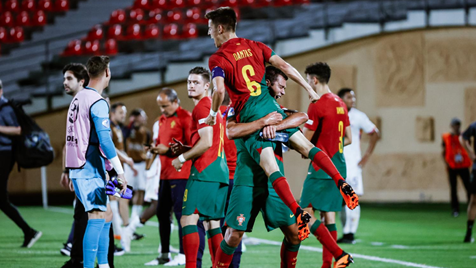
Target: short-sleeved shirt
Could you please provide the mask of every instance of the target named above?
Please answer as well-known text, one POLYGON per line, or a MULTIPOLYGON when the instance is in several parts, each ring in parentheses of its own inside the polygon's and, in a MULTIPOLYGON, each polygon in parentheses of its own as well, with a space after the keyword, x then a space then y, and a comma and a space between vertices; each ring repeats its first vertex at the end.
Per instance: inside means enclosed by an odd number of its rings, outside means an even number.
MULTIPOLYGON (((200 156, 193 160, 193 165, 199 173, 207 172, 206 176, 200 176, 200 180, 217 182, 228 183, 228 170, 226 165, 226 161, 224 145, 225 128, 221 114, 218 114, 216 118, 216 124, 212 126, 213 130, 212 146, 200 156), (226 173, 222 172, 226 169, 226 173)), ((210 126, 205 123, 205 120, 209 114, 212 101, 210 97, 203 97, 196 105, 192 112, 191 133, 191 142, 194 147, 200 139, 199 130, 210 126)))
MULTIPOLYGON (((229 170, 229 179, 233 179, 236 168, 237 155, 237 151, 235 143, 233 140, 228 139, 228 138, 225 134, 224 138, 225 156, 226 154, 227 163, 229 170)), ((224 105, 220 106, 220 111, 224 117, 224 121, 226 122, 226 121, 228 106, 222 106, 224 105)), ((225 124, 226 127, 226 123, 223 124, 225 124)))
POLYGON ((129 133, 129 135, 126 139, 126 151, 129 157, 131 157, 134 162, 137 163, 145 161, 146 157, 146 152, 144 149, 144 144, 149 144, 151 139, 151 135, 149 130, 143 126, 138 128, 132 127, 129 133))
MULTIPOLYGON (((12 107, 8 104, 8 100, 2 96, 1 98, 0 96, 0 126, 17 127, 19 126, 16 115, 15 114, 12 107)), ((12 139, 9 135, 0 134, 0 151, 11 151, 12 149, 12 139)))
MULTIPOLYGON (((192 117, 190 112, 179 107, 173 115, 168 117, 162 114, 159 119, 159 134, 157 140, 157 144, 161 144, 169 147, 169 143, 174 143, 172 137, 186 145, 191 145, 191 130, 190 126, 192 121, 192 117)), ((183 166, 180 172, 176 171, 171 162, 177 157, 171 157, 167 155, 161 155, 160 157, 162 169, 161 170, 161 180, 180 179, 188 179, 189 175, 190 175, 191 161, 187 161, 183 166)))
POLYGON ((355 171, 361 171, 361 169, 358 165, 361 159, 361 150, 360 145, 361 133, 362 131, 369 134, 375 132, 377 129, 375 125, 369 119, 366 114, 355 108, 351 108, 348 114, 351 128, 352 136, 352 143, 344 148, 344 155, 346 163, 348 173, 355 171))
POLYGON ((111 121, 111 129, 112 139, 116 149, 117 149, 121 151, 125 151, 124 148, 124 141, 123 134, 122 130, 120 126, 115 124, 111 121))
MULTIPOLYGON (((310 103, 308 110, 309 119, 304 126, 306 128, 314 132, 310 142, 325 152, 329 156, 336 167, 343 177, 346 178, 346 167, 343 152, 345 129, 350 125, 346 105, 338 96, 332 93, 326 93, 315 103, 310 103)), ((318 178, 331 178, 321 170, 315 163, 311 162, 310 168, 308 168, 323 174, 316 174, 318 178)))
MULTIPOLYGON (((476 122, 473 122, 463 133, 462 135, 463 139, 470 141, 471 141, 471 138, 473 138, 473 148, 476 153, 476 122)), ((472 169, 475 170, 476 170, 476 162, 473 162, 472 169)))

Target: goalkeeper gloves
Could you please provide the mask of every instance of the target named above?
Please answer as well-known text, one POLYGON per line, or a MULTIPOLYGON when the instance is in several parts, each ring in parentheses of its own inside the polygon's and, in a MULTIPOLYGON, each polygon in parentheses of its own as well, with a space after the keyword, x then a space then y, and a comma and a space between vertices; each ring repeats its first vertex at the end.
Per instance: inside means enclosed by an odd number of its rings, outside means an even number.
POLYGON ((122 185, 121 186, 117 179, 114 178, 114 179, 109 180, 106 186, 106 194, 121 198, 127 199, 131 199, 133 195, 133 189, 131 186, 127 186, 125 193, 121 193, 122 185))

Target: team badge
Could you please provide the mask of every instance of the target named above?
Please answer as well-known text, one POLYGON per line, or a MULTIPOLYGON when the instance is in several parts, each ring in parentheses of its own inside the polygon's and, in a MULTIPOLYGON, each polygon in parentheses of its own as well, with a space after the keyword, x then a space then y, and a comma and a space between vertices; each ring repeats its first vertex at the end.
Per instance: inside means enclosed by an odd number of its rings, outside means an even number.
POLYGON ((313 120, 309 119, 306 123, 307 124, 312 125, 313 124, 313 120))
POLYGON ((76 97, 72 102, 70 106, 70 109, 68 113, 69 114, 68 119, 70 123, 74 123, 77 120, 79 111, 79 101, 76 97))
POLYGON ((173 128, 175 127, 176 123, 175 121, 172 121, 170 127, 173 128))
POLYGON ((244 214, 239 214, 241 215, 237 217, 237 219, 239 226, 243 226, 242 225, 246 218, 242 215, 244 214))
POLYGON ((110 123, 109 119, 106 119, 102 121, 102 125, 106 128, 109 128, 110 127, 110 123))
POLYGON ((227 117, 233 117, 235 115, 234 108, 232 107, 230 107, 228 111, 227 117))

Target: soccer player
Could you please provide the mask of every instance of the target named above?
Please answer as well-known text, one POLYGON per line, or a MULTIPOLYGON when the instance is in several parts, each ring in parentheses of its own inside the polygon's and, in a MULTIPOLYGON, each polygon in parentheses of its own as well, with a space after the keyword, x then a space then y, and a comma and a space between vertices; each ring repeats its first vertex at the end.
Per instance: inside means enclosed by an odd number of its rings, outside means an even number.
POLYGON ((472 166, 472 175, 470 189, 471 194, 468 209, 467 231, 464 240, 465 243, 469 243, 473 242, 472 235, 472 231, 474 223, 476 216, 476 158, 476 122, 473 122, 463 133, 460 138, 461 143, 468 153, 469 156, 473 163, 472 166))
POLYGON ((68 111, 66 140, 66 156, 65 160, 66 166, 69 170, 69 176, 73 183, 76 194, 84 206, 89 218, 83 240, 83 259, 85 268, 93 268, 97 254, 99 268, 105 268, 109 267, 107 256, 109 245, 109 236, 112 216, 110 207, 107 203, 106 188, 106 171, 103 156, 108 159, 118 175, 118 179, 123 188, 120 192, 121 195, 125 194, 127 187, 127 181, 124 176, 122 166, 115 150, 110 134, 109 111, 107 103, 101 96, 102 91, 108 86, 111 76, 109 65, 109 56, 94 56, 87 61, 88 74, 90 78, 89 86, 76 94, 71 103, 68 111))
POLYGON ((202 67, 194 67, 189 73, 187 82, 188 96, 193 99, 195 106, 192 115, 191 129, 192 133, 191 139, 192 147, 176 143, 171 147, 175 154, 181 154, 171 163, 179 173, 183 165, 187 160, 192 160, 192 167, 183 198, 182 215, 181 221, 183 237, 184 250, 186 257, 186 268, 197 268, 197 254, 200 242, 197 225, 199 219, 203 219, 203 224, 207 232, 210 253, 213 263, 215 253, 223 238, 220 226, 220 219, 224 217, 226 200, 228 189, 228 169, 225 156, 224 145, 225 126, 220 114, 217 118, 217 123, 213 127, 206 124, 204 119, 208 116, 211 105, 211 98, 207 95, 210 84, 210 73, 202 67))
MULTIPOLYGON (((310 104, 307 113, 309 117, 308 122, 304 125, 303 134, 309 140, 317 147, 325 151, 344 178, 346 177, 346 169, 344 157, 344 146, 352 143, 352 135, 346 106, 341 99, 330 91, 328 84, 331 74, 331 69, 326 63, 318 62, 307 66, 305 72, 308 82, 321 98, 315 103, 310 104)), ((321 235, 318 230, 311 229, 311 233, 315 234, 318 240, 323 241, 323 263, 322 268, 330 268, 332 265, 332 258, 338 259, 344 254, 352 263, 352 256, 344 253, 336 244, 337 236, 337 229, 335 223, 335 212, 341 210, 342 202, 342 197, 329 176, 319 168, 316 164, 311 162, 308 169, 308 174, 304 183, 301 198, 301 205, 312 217, 309 224, 315 228, 327 228, 332 236, 332 240, 326 241, 327 236, 321 235), (320 218, 323 223, 313 215, 316 211, 320 211, 320 218)))
MULTIPOLYGON (((235 33, 236 23, 236 15, 233 9, 225 7, 207 13, 206 17, 209 21, 209 33, 219 49, 209 60, 209 64, 215 89, 213 96, 212 107, 206 121, 209 125, 215 124, 216 115, 223 98, 226 85, 238 121, 243 123, 252 122, 265 116, 274 111, 286 116, 273 97, 268 94, 268 88, 265 83, 265 61, 280 69, 288 76, 306 89, 312 101, 317 101, 318 96, 295 69, 278 56, 268 47, 261 43, 237 37, 235 33)), ((280 197, 296 216, 297 221, 300 228, 300 238, 304 239, 308 235, 309 231, 307 224, 309 217, 297 203, 292 194, 289 185, 280 170, 274 152, 278 143, 263 140, 257 132, 248 133, 246 138, 242 138, 237 142, 238 158, 240 158, 238 145, 244 147, 244 152, 248 152, 254 162, 262 168, 280 197)), ((311 144, 296 128, 281 130, 289 135, 292 146, 303 155, 309 158, 330 175, 338 186, 348 206, 352 208, 358 205, 358 198, 336 169, 326 154, 311 144)), ((228 227, 226 238, 219 249, 214 263, 222 267, 227 266, 236 247, 241 239, 240 232, 234 232, 228 227)), ((237 168, 241 165, 247 163, 238 161, 237 168)), ((243 222, 243 217, 235 220, 243 222)))
MULTIPOLYGON (((169 145, 176 140, 187 146, 191 144, 191 133, 190 122, 192 122, 192 117, 191 113, 180 107, 180 101, 175 90, 168 88, 163 88, 159 93, 157 100, 158 105, 162 113, 159 119, 159 133, 156 146, 151 149, 151 152, 160 154, 161 166, 161 171, 159 187, 159 197, 157 209, 157 215, 159 223, 159 229, 161 244, 161 253, 157 258, 145 264, 152 265, 164 264, 168 266, 185 265, 185 258, 183 246, 181 219, 183 199, 188 178, 190 174, 191 162, 185 162, 179 173, 172 165, 172 161, 177 157, 173 153, 169 145), (179 242, 180 246, 179 253, 172 261, 170 252, 171 212, 172 208, 178 223, 179 242)), ((200 250, 197 257, 197 265, 201 265, 201 259, 205 242, 201 238, 200 245, 200 250)), ((200 237, 204 237, 205 233, 203 229, 199 227, 200 237)))
MULTIPOLYGON (((344 88, 338 91, 338 96, 343 100, 346 105, 348 112, 352 135, 352 144, 345 147, 344 156, 346 164, 347 174, 347 179, 348 183, 354 186, 355 192, 359 197, 364 193, 362 177, 362 169, 366 164, 374 149, 379 137, 379 130, 369 119, 366 114, 355 108, 355 94, 353 90, 346 88, 344 88), (362 131, 368 134, 370 138, 369 145, 364 156, 361 156, 360 145, 360 140, 362 131)), ((343 225, 343 237, 336 241, 339 243, 355 243, 354 236, 358 228, 360 217, 360 206, 352 210, 344 207, 345 213, 341 212, 341 218, 343 225)))

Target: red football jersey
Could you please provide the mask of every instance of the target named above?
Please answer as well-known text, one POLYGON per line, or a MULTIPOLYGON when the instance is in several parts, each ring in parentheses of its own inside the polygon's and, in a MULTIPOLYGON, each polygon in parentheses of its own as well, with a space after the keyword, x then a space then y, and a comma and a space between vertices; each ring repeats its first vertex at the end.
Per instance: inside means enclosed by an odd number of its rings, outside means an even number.
MULTIPOLYGON (((343 151, 345 128, 350 125, 349 121, 348 112, 345 103, 336 95, 332 93, 326 93, 315 103, 310 103, 308 110, 309 121, 303 126, 315 132, 311 140, 314 145, 324 151, 332 160, 338 169, 342 166, 345 167, 345 161, 343 155, 343 151)), ((313 163, 315 170, 320 169, 313 163)))
MULTIPOLYGON (((215 67, 223 68, 225 75, 225 84, 233 107, 236 113, 239 113, 250 96, 257 96, 261 94, 261 88, 267 88, 265 77, 265 72, 266 64, 274 53, 271 48, 262 43, 242 38, 233 38, 224 43, 209 59, 209 67, 212 72, 215 67)), ((268 94, 267 89, 265 94, 268 94)))
MULTIPOLYGON (((225 133, 225 126, 221 114, 218 114, 216 118, 216 123, 213 127, 213 142, 211 147, 203 154, 194 160, 193 163, 194 166, 200 173, 219 157, 224 157, 225 155, 224 143, 225 133)), ((210 127, 205 122, 211 108, 212 101, 210 97, 204 97, 199 101, 195 107, 192 112, 192 118, 193 120, 191 128, 191 139, 192 145, 195 145, 200 138, 198 130, 206 127, 210 127)))
MULTIPOLYGON (((193 120, 190 112, 179 107, 174 115, 167 117, 164 115, 160 116, 159 121, 159 133, 157 141, 157 144, 162 144, 169 147, 169 143, 174 142, 172 138, 174 138, 186 145, 190 145, 191 141, 190 139, 191 135, 190 122, 193 120)), ((187 161, 182 167, 181 172, 177 172, 171 162, 177 157, 169 157, 165 155, 160 155, 161 165, 161 179, 188 179, 189 175, 190 175, 191 161, 187 161)))
MULTIPOLYGON (((225 134, 224 139, 224 143, 225 153, 227 161, 227 165, 229 169, 229 179, 233 179, 236 168, 237 154, 237 150, 234 141, 227 138, 225 134)), ((224 118, 224 124, 226 127, 226 116, 225 111, 227 111, 228 107, 226 106, 220 106, 220 114, 221 112, 224 118)), ((226 134, 226 129, 225 128, 225 132, 226 134)))

